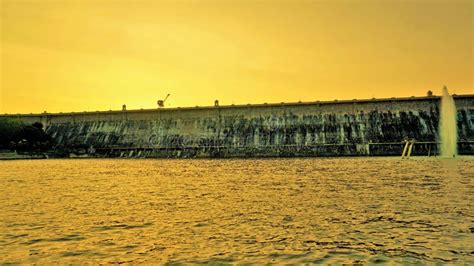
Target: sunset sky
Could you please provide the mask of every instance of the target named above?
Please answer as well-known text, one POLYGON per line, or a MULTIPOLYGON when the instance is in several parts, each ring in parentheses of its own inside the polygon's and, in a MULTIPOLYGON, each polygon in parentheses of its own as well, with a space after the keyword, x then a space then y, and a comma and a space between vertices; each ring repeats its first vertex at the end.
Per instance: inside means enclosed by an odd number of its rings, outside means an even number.
POLYGON ((170 107, 204 105, 212 105, 216 98, 223 104, 234 104, 282 102, 424 95, 429 88, 439 95, 443 85, 447 85, 452 93, 474 93, 473 23, 474 1, 451 0, 373 1, 359 0, 335 1, 259 0, 171 1, 57 0, 51 1, 35 0, 25 1, 1 0, 1 40, 0 113, 78 111, 119 109, 126 103, 129 109, 155 108, 157 100, 170 93, 169 103, 170 107))

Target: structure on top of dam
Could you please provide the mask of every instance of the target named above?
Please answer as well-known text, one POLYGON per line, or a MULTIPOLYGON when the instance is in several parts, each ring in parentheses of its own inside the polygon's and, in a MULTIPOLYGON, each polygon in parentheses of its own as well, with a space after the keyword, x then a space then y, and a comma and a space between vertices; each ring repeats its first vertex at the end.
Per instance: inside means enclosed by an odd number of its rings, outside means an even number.
MULTIPOLYGON (((58 149, 65 149, 72 153, 111 157, 221 157, 256 156, 346 156, 389 155, 400 155, 403 148, 403 141, 407 139, 415 140, 412 155, 438 155, 438 130, 440 114, 440 97, 434 96, 420 97, 333 101, 302 102, 292 103, 215 106, 112 111, 1 115, 0 118, 17 119, 28 123, 41 122, 45 127, 45 131, 53 137, 58 149)), ((458 148, 459 154, 474 154, 474 95, 458 95, 453 97, 456 103, 457 119, 458 148)))

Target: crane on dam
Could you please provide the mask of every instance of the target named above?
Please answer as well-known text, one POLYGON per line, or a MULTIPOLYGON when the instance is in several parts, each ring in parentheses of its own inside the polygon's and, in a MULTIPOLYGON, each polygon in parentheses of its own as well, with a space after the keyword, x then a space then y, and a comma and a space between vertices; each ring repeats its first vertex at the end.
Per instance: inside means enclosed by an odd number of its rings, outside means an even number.
POLYGON ((162 100, 158 100, 157 103, 159 108, 164 108, 164 105, 166 101, 170 95, 171 94, 167 94, 167 96, 162 100))

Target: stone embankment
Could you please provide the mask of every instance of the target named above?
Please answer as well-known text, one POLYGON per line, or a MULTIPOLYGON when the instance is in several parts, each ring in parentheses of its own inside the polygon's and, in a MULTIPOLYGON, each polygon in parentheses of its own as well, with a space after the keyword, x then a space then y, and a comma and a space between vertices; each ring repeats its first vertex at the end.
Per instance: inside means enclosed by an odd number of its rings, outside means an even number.
MULTIPOLYGON (((18 119, 26 123, 41 122, 45 127, 46 132, 52 136, 58 148, 70 151, 78 156, 123 157, 240 157, 255 156, 259 157, 334 156, 372 156, 401 155, 405 139, 415 139, 412 155, 436 155, 438 151, 438 133, 440 97, 431 97, 418 97, 341 101, 245 105, 120 111, 21 115, 2 115, 0 118, 18 119)), ((457 109, 458 147, 459 153, 474 155, 474 95, 459 95, 454 97, 457 109)))

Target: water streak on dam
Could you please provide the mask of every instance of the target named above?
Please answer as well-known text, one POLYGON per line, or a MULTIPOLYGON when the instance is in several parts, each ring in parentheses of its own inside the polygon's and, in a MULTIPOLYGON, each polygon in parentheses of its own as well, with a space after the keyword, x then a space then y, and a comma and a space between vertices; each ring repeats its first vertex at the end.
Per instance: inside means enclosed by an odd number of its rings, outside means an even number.
MULTIPOLYGON (((440 113, 440 96, 360 100, 270 104, 202 107, 120 111, 19 115, 2 115, 3 118, 19 119, 27 123, 41 122, 60 148, 77 154, 90 153, 100 156, 125 157, 196 157, 281 156, 335 156, 400 155, 403 148, 403 139, 415 139, 413 155, 438 154, 438 133, 440 113)), ((458 154, 474 154, 474 95, 459 95, 454 97, 457 109, 458 154)))

